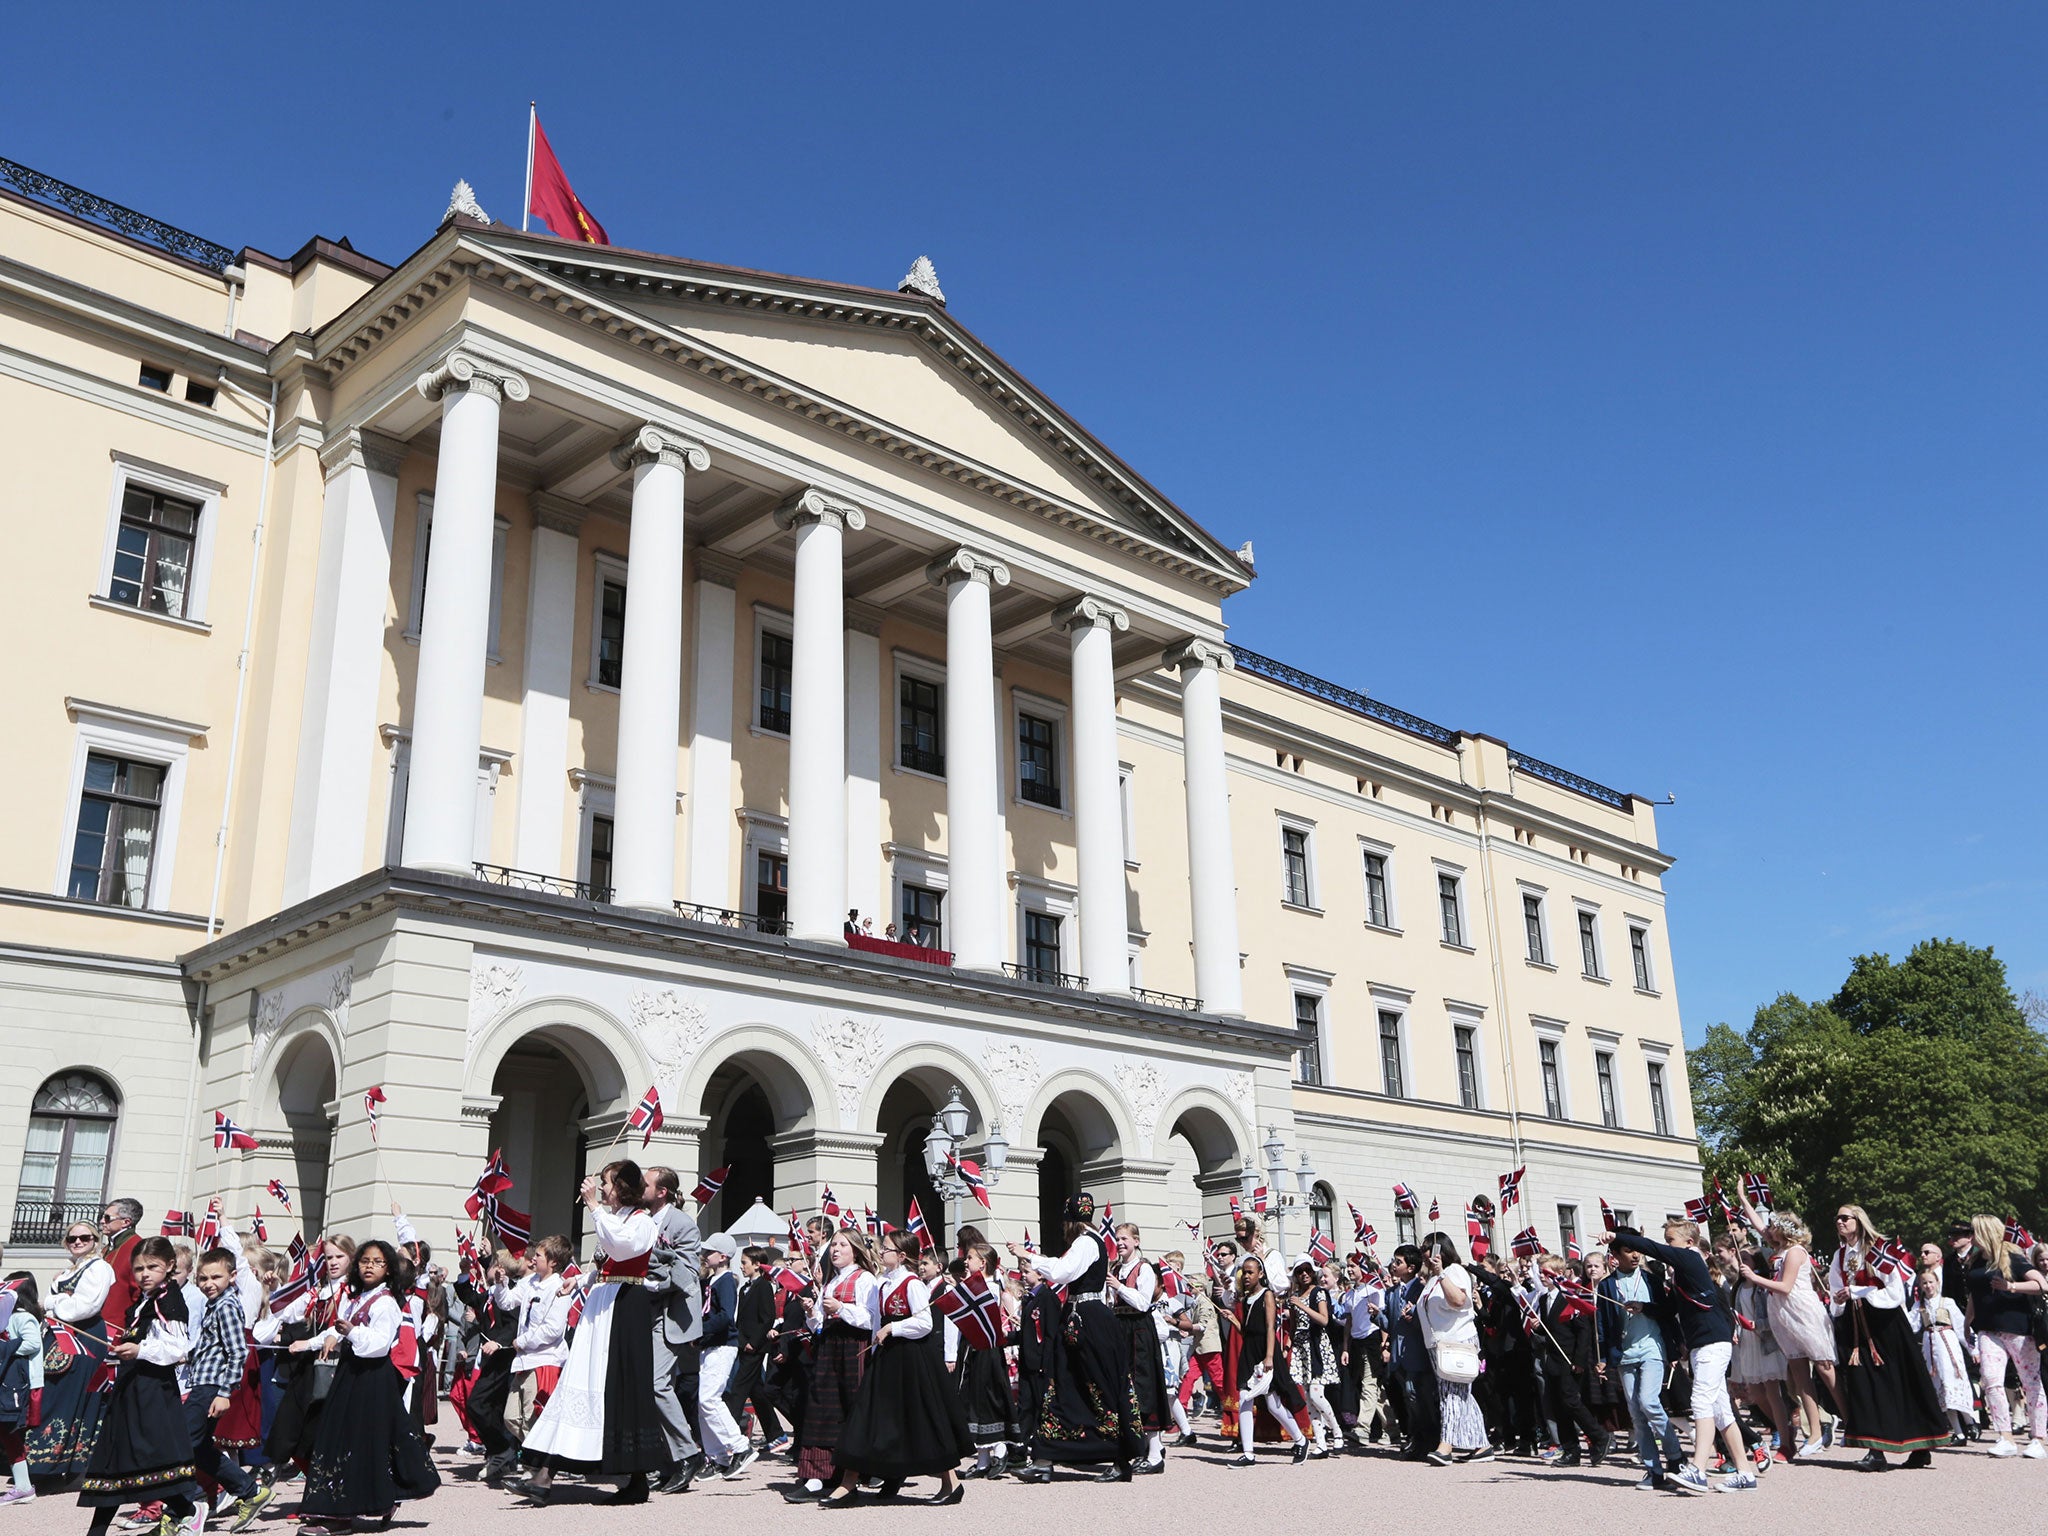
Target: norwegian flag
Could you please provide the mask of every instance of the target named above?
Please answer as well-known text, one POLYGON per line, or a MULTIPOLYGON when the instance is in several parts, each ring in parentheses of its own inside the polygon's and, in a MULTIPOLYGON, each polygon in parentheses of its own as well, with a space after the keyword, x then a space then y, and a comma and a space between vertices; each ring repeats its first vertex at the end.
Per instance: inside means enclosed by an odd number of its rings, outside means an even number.
POLYGON ((829 1185, 823 1187, 821 1194, 821 1212, 828 1220, 837 1221, 842 1214, 842 1209, 829 1185))
POLYGON ((209 1201, 206 1211, 199 1223, 194 1239, 197 1248, 202 1251, 218 1244, 222 1231, 220 1202, 217 1198, 209 1201))
POLYGON ((920 1250, 933 1246, 930 1239, 928 1227, 914 1195, 909 1202, 905 1229, 916 1238, 920 1250))
POLYGON ((1511 1240, 1511 1252, 1517 1257, 1530 1257, 1542 1252, 1542 1246, 1534 1226, 1518 1231, 1511 1240))
POLYGON ((1744 1175, 1743 1183, 1746 1196, 1750 1203, 1759 1209, 1767 1211, 1771 1209, 1772 1195, 1769 1183, 1763 1175, 1752 1172, 1744 1175))
POLYGON ((1256 1213, 1263 1213, 1268 1210, 1269 1202, 1269 1190, 1267 1186, 1261 1185, 1254 1188, 1251 1195, 1252 1210, 1256 1213))
POLYGON ((486 1211, 497 1204, 498 1198, 512 1187, 513 1181, 505 1165, 501 1150, 494 1150, 476 1179, 471 1193, 465 1202, 465 1210, 472 1220, 482 1219, 486 1211))
POLYGON ((773 1279, 779 1288, 790 1295, 802 1294, 808 1289, 809 1281, 790 1267, 777 1266, 773 1271, 773 1279))
POLYGON ((1311 1259, 1318 1264, 1325 1264, 1333 1261, 1336 1253, 1335 1246, 1328 1234, 1318 1229, 1314 1234, 1310 1242, 1308 1252, 1311 1259))
POLYGON ((1243 1210, 1240 1198, 1235 1194, 1231 1194, 1228 1198, 1229 1208, 1234 1222, 1242 1216, 1243 1210))
POLYGON ((287 1215, 292 1214, 293 1208, 288 1190, 281 1179, 273 1178, 267 1184, 266 1191, 283 1209, 287 1215))
MULTIPOLYGON (((878 1241, 884 1235, 885 1225, 883 1221, 871 1207, 864 1207, 864 1224, 867 1234, 878 1241)), ((853 1229, 856 1227, 849 1210, 842 1219, 842 1227, 853 1229)))
POLYGON ((1711 1209, 1710 1200, 1705 1196, 1686 1200, 1684 1206, 1686 1218, 1704 1227, 1710 1221, 1711 1209))
POLYGON ((259 1205, 255 1210, 252 1220, 252 1230, 253 1234, 259 1242, 267 1242, 267 1231, 262 1213, 259 1205))
POLYGON ((1438 1200, 1433 1197, 1428 1210, 1428 1219, 1433 1229, 1440 1220, 1440 1205, 1438 1200))
POLYGON ((1467 1205, 1465 1212, 1465 1217, 1469 1242, 1477 1242, 1482 1239, 1485 1231, 1485 1220, 1481 1211, 1475 1205, 1467 1205))
POLYGON ((1377 1242, 1377 1231, 1370 1223, 1361 1223, 1358 1228, 1357 1237, 1359 1242, 1363 1244, 1368 1251, 1375 1247, 1377 1242))
POLYGON ((1159 1271, 1161 1297, 1167 1300, 1178 1300, 1188 1292, 1184 1278, 1179 1271, 1168 1267, 1162 1267, 1159 1271))
POLYGON ((653 1134, 663 1126, 664 1118, 657 1086, 650 1086, 627 1123, 626 1130, 642 1132, 643 1138, 643 1150, 647 1147, 653 1134))
POLYGON ((1564 1256, 1569 1260, 1580 1260, 1583 1256, 1581 1246, 1575 1234, 1566 1234, 1564 1241, 1564 1256))
POLYGON ((1117 1254, 1117 1248, 1113 1215, 1113 1205, 1104 1204, 1097 1230, 1097 1234, 1103 1244, 1106 1258, 1113 1262, 1117 1254))
POLYGON ((1909 1279, 1914 1273, 1914 1260, 1911 1251, 1896 1239, 1886 1239, 1872 1255, 1872 1263, 1883 1273, 1909 1279))
POLYGON ((1564 1301, 1559 1314, 1561 1320, 1568 1321, 1578 1316, 1591 1314, 1598 1308, 1594 1292, 1581 1282, 1568 1276, 1558 1280, 1557 1288, 1564 1301))
POLYGON ((700 1210, 716 1197, 726 1181, 731 1167, 727 1165, 715 1169, 710 1173, 702 1176, 689 1197, 699 1206, 700 1210))
POLYGON ((290 1277, 273 1290, 268 1305, 269 1312, 274 1315, 285 1310, 310 1289, 314 1281, 314 1272, 311 1266, 301 1263, 295 1267, 290 1277))
POLYGON ((379 1107, 389 1100, 381 1085, 369 1087, 364 1096, 364 1106, 374 1143, 378 1138, 379 1107))
MULTIPOLYGON (((578 1285, 570 1306, 565 1325, 566 1329, 573 1329, 581 1322, 588 1296, 588 1292, 578 1285)), ((561 1273, 561 1278, 566 1281, 573 1281, 581 1275, 580 1266, 571 1261, 561 1273)))
POLYGON ((2007 1221, 2005 1229, 2006 1240, 2010 1245, 2030 1251, 2034 1245, 2035 1238, 2015 1215, 2007 1221))
POLYGON ((1724 1224, 1731 1229, 1739 1225, 1747 1225, 1746 1220, 1739 1217, 1735 1207, 1726 1194, 1721 1182, 1718 1177, 1713 1180, 1713 1199, 1722 1214, 1724 1224))
POLYGON ((1817 1253, 1809 1251, 1809 1262, 1817 1293, 1823 1302, 1831 1301, 1831 1288, 1828 1282, 1828 1270, 1817 1253))
POLYGON ((458 1233, 457 1246, 459 1269, 463 1275, 474 1278, 483 1267, 481 1255, 474 1240, 468 1232, 458 1233))
POLYGON ((258 1140, 221 1111, 214 1111, 213 1148, 217 1151, 231 1148, 240 1151, 257 1150, 258 1140))
POLYGON ((1193 1241, 1198 1242, 1203 1241, 1203 1235, 1199 1222, 1185 1221, 1181 1224, 1188 1230, 1193 1241))
POLYGON ((481 1217, 496 1241, 516 1256, 523 1254, 531 1239, 531 1217, 503 1203, 497 1195, 483 1197, 480 1207, 481 1217))
POLYGON ((161 1235, 168 1237, 191 1236, 195 1229, 194 1217, 190 1211, 174 1209, 167 1211, 160 1228, 161 1235))
POLYGON ((1525 1293, 1518 1288, 1513 1292, 1521 1317, 1522 1328, 1526 1335, 1533 1337, 1540 1324, 1540 1320, 1532 1304, 1525 1293))
POLYGON ((789 1229, 790 1247, 793 1252, 801 1252, 808 1260, 814 1253, 813 1245, 807 1231, 799 1221, 796 1211, 792 1209, 789 1219, 789 1229))
POLYGON ((986 1178, 976 1161, 962 1158, 954 1162, 961 1181, 972 1195, 984 1208, 992 1211, 991 1198, 987 1189, 986 1178))
POLYGON ((1521 1195, 1521 1186, 1527 1172, 1526 1165, 1499 1176, 1499 1209, 1504 1213, 1518 1203, 1521 1195))
POLYGON ((1347 1208, 1353 1220, 1355 1241, 1363 1243, 1367 1224, 1355 1204, 1347 1202, 1347 1208))
POLYGON ((983 1276, 971 1274, 930 1299, 931 1310, 952 1321, 969 1347, 984 1351, 996 1348, 1004 1336, 1000 1304, 983 1276))
POLYGON ((303 1235, 295 1233, 287 1245, 287 1252, 294 1268, 308 1267, 309 1249, 303 1235))
POLYGON ((1599 1202, 1604 1231, 1611 1233, 1616 1232, 1618 1228, 1613 1208, 1605 1198, 1601 1198, 1599 1202))
POLYGON ((1396 1182, 1393 1187, 1393 1199, 1398 1212, 1413 1214, 1418 1208, 1418 1199, 1410 1187, 1403 1182, 1396 1182))

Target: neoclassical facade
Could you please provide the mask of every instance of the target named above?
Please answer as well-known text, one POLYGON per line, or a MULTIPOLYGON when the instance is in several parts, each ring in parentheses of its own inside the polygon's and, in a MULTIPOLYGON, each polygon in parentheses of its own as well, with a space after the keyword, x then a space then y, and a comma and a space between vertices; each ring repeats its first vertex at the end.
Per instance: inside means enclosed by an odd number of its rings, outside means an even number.
POLYGON ((240 1217, 282 1180, 308 1224, 367 1230, 395 1198, 445 1243, 476 1166, 500 1147, 540 1228, 575 1231, 574 1181, 606 1157, 650 1084, 667 1114, 644 1158, 732 1174, 710 1217, 814 1210, 821 1187, 896 1219, 911 1198, 946 1224, 923 1154, 934 1115, 957 1095, 994 1182, 997 1232, 1037 1231, 1076 1182, 1170 1241, 1227 1221, 1230 1195, 1258 1182, 1288 1194, 1276 1218, 1352 1231, 1347 1205, 1395 1239, 1397 1179, 1458 1218, 1510 1166, 1530 1168, 1522 1212, 1550 1244, 1597 1228, 1599 1199, 1641 1216, 1676 1209, 1699 1185, 1652 807, 1477 733, 1445 728, 1232 643, 1225 605, 1254 572, 963 327, 922 259, 896 291, 747 272, 521 233, 485 219, 464 188, 426 244, 394 266, 320 239, 287 259, 221 247, 0 160, 0 394, 18 446, 6 509, 18 530, 8 779, 18 814, 0 829, 0 995, 16 1070, 0 1091, 10 1250, 34 1249, 110 1192, 181 1210, 217 1195, 240 1217), (253 1131, 258 1151, 215 1154, 205 1133, 218 1110, 253 1131))

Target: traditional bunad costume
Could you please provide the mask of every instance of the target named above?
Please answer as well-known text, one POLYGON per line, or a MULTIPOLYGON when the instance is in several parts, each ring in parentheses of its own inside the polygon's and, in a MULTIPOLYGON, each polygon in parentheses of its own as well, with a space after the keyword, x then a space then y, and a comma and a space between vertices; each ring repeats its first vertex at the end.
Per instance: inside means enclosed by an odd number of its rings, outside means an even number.
POLYGON ((314 1338, 319 1346, 336 1345, 336 1365, 308 1462, 301 1514, 303 1520, 340 1523, 359 1517, 385 1517, 400 1501, 427 1498, 437 1489, 440 1480, 417 1426, 403 1402, 403 1383, 392 1355, 406 1321, 405 1307, 384 1284, 349 1299, 337 1318, 348 1326, 345 1334, 332 1325, 314 1338))
POLYGON ((1837 1382, 1847 1442, 1879 1453, 1929 1451, 1947 1443, 1950 1430, 1932 1381, 1920 1360, 1904 1310, 1907 1304, 1906 1281, 1898 1271, 1877 1268, 1861 1245, 1850 1245, 1836 1252, 1830 1270, 1831 1309, 1835 1315, 1837 1382))
MULTIPOLYGON (((191 1351, 192 1338, 189 1314, 179 1286, 168 1282, 155 1291, 137 1295, 122 1337, 139 1345, 137 1357, 117 1365, 79 1495, 79 1505, 97 1510, 93 1528, 103 1529, 119 1505, 161 1500, 172 1516, 182 1519, 192 1514, 193 1501, 200 1496, 176 1373, 191 1351)), ((92 1371, 90 1363, 82 1358, 72 1370, 92 1371)))
POLYGON ((973 1450, 960 1397, 947 1383, 925 1282, 900 1265, 879 1277, 869 1354, 838 1438, 834 1460, 839 1467, 891 1483, 918 1476, 943 1476, 973 1450))
MULTIPOLYGON (((1045 1379, 1035 1421, 1027 1429, 1033 1461, 1085 1464, 1116 1463, 1114 1476, 1125 1477, 1146 1448, 1141 1409, 1131 1384, 1128 1348, 1123 1331, 1108 1303, 1110 1259, 1101 1236, 1092 1230, 1082 1230, 1062 1256, 1030 1255, 1029 1262, 1049 1284, 1068 1290, 1056 1335, 1044 1342, 1045 1379)), ((1068 1202, 1066 1220, 1085 1224, 1093 1215, 1093 1202, 1083 1195, 1068 1202)))
POLYGON ((801 1428, 795 1438, 797 1472, 802 1479, 828 1485, 836 1479, 838 1470, 837 1449, 858 1391, 879 1308, 879 1288, 875 1275, 856 1264, 847 1264, 832 1277, 807 1312, 815 1336, 801 1428), (837 1312, 828 1312, 821 1303, 826 1295, 840 1303, 837 1312))

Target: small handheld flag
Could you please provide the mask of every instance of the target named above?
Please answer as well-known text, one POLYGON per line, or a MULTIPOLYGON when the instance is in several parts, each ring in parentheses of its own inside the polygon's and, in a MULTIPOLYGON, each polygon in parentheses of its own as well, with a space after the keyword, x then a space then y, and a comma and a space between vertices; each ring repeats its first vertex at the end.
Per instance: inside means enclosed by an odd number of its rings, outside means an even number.
POLYGON ((1479 1209, 1473 1205, 1468 1205, 1465 1211, 1465 1217, 1469 1242, 1476 1242, 1482 1239, 1485 1229, 1485 1220, 1479 1209))
POLYGON ((1328 1234, 1318 1229, 1313 1235, 1309 1245, 1309 1256, 1318 1264, 1327 1264, 1335 1259, 1335 1247, 1328 1234))
POLYGON ((1711 1202, 1707 1196, 1702 1196, 1686 1200, 1684 1206, 1686 1217, 1691 1221, 1703 1227, 1709 1222, 1711 1211, 1711 1202))
POLYGON ((1418 1208, 1418 1199, 1410 1187, 1403 1182, 1396 1182, 1393 1187, 1393 1199, 1398 1212, 1413 1214, 1418 1208))
POLYGON ((189 1211, 173 1209, 167 1212, 161 1226, 161 1235, 169 1237, 193 1235, 195 1228, 193 1215, 189 1211))
POLYGON ((269 1181, 266 1191, 284 1210, 287 1215, 292 1214, 292 1203, 287 1188, 281 1179, 274 1178, 269 1181))
POLYGON ((1268 1187, 1263 1184, 1254 1188, 1251 1197, 1252 1208, 1255 1213, 1265 1213, 1268 1209, 1270 1196, 1268 1187))
POLYGON ((1428 1219, 1433 1229, 1440 1220, 1440 1205, 1438 1200, 1433 1197, 1428 1210, 1428 1219))
POLYGON ((627 1123, 626 1131, 641 1131, 643 1138, 642 1145, 644 1150, 651 1140, 652 1135, 663 1126, 664 1118, 657 1086, 650 1086, 627 1123))
POLYGON ((1763 1175, 1753 1172, 1744 1175, 1744 1191, 1749 1202, 1760 1210, 1767 1211, 1771 1208, 1772 1195, 1769 1183, 1763 1175))
POLYGON ((1576 1261, 1583 1257, 1581 1247, 1575 1234, 1567 1233, 1564 1240, 1564 1255, 1567 1259, 1576 1261))
POLYGON ((1357 1233, 1358 1240, 1368 1251, 1377 1245, 1377 1230, 1369 1223, 1361 1223, 1357 1233))
POLYGON ((823 1187, 821 1194, 821 1212, 827 1219, 836 1221, 841 1216, 841 1207, 829 1185, 823 1187))
POLYGON ((262 1213, 259 1205, 255 1210, 252 1220, 252 1228, 253 1234, 259 1242, 267 1242, 267 1231, 262 1213))
POLYGON ((1347 1207, 1354 1223, 1354 1229, 1355 1241, 1362 1243, 1366 1240, 1364 1235, 1367 1228, 1367 1224, 1355 1204, 1347 1202, 1347 1207))
POLYGON ((374 1143, 378 1138, 379 1106, 387 1102, 387 1096, 382 1085, 370 1087, 364 1094, 364 1106, 374 1143))
POLYGON ((258 1140, 221 1111, 214 1111, 213 1146, 216 1151, 231 1148, 242 1151, 257 1150, 258 1140))
POLYGON ((971 1349, 984 1350, 996 1348, 1004 1336, 1000 1305, 984 1278, 978 1275, 970 1275, 932 1297, 930 1302, 931 1310, 953 1321, 963 1340, 971 1349))
POLYGON ((794 1251, 801 1252, 807 1259, 812 1257, 814 1253, 813 1245, 807 1231, 799 1221, 796 1211, 792 1209, 789 1219, 790 1248, 794 1251))
POLYGON ((216 1198, 209 1201, 206 1211, 198 1226, 194 1239, 196 1246, 202 1251, 218 1244, 221 1234, 221 1220, 220 1201, 216 1198))
POLYGON ((1511 1240, 1511 1252, 1517 1257, 1528 1257, 1536 1255, 1543 1250, 1534 1226, 1518 1231, 1511 1240))
POLYGON ((305 1266, 308 1261, 309 1249, 303 1235, 294 1233, 287 1246, 287 1253, 294 1268, 305 1266))
POLYGON ((2028 1229, 2023 1225, 2018 1217, 2014 1216, 2007 1221, 2005 1231, 2007 1243, 2015 1247, 2029 1251, 2034 1247, 2035 1239, 2028 1229))
POLYGON ((928 1227, 914 1195, 909 1202, 906 1224, 906 1230, 916 1238, 920 1250, 933 1246, 930 1240, 928 1227))
MULTIPOLYGON (((866 1233, 877 1241, 884 1235, 885 1223, 871 1207, 864 1207, 863 1220, 866 1233)), ((857 1230, 849 1209, 842 1218, 842 1227, 857 1230)))
POLYGON ((1618 1231, 1616 1219, 1613 1209, 1605 1198, 1601 1198, 1599 1202, 1604 1230, 1611 1233, 1618 1231))
POLYGON ((1239 1196, 1232 1193, 1228 1198, 1229 1207, 1233 1221, 1240 1218, 1243 1213, 1242 1205, 1239 1196))
POLYGON ((701 1209, 717 1196, 730 1172, 730 1164, 715 1169, 710 1173, 703 1176, 692 1191, 690 1197, 701 1209))
POLYGON ((1503 1213, 1519 1202, 1522 1182, 1526 1174, 1526 1165, 1499 1176, 1499 1208, 1503 1213))
POLYGON ((971 1159, 956 1159, 955 1166, 962 1183, 973 1197, 985 1209, 992 1210, 991 1198, 988 1192, 986 1179, 977 1163, 971 1159))

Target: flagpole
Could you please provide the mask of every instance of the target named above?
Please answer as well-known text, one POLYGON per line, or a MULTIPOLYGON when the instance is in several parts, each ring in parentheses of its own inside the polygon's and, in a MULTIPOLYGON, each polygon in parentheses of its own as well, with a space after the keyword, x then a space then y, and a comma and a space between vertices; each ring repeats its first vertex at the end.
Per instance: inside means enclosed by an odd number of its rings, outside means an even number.
POLYGON ((525 165, 525 190, 522 205, 522 233, 528 232, 533 181, 534 154, 537 123, 537 101, 529 101, 529 129, 525 165))

